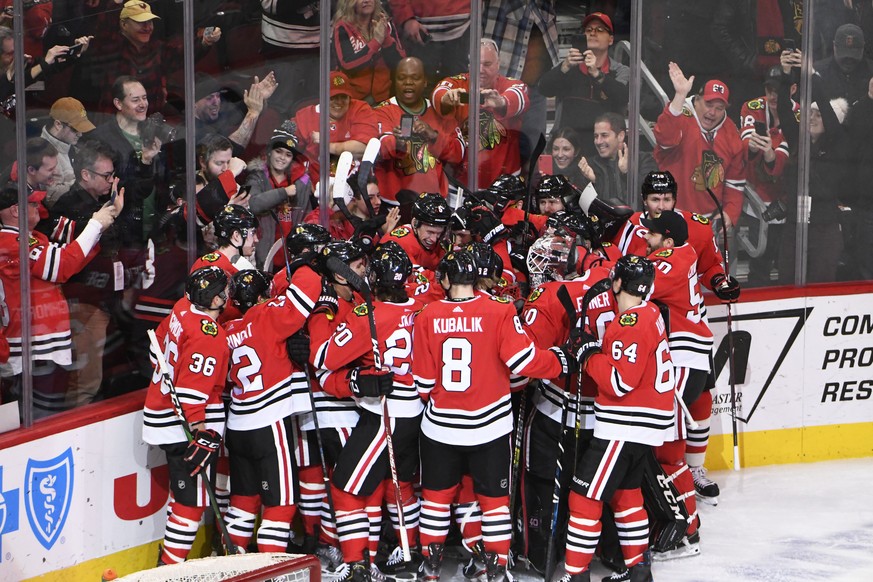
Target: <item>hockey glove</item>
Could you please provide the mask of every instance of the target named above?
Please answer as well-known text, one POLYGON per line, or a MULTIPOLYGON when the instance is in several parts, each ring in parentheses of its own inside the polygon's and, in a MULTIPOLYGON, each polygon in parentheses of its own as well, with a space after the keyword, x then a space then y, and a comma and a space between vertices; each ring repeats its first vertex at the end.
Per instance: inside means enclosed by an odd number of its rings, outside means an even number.
POLYGON ((568 349, 560 346, 550 347, 549 349, 557 358, 561 366, 561 374, 565 376, 575 374, 579 369, 578 361, 568 349))
POLYGON ((482 206, 476 206, 471 209, 470 214, 470 231, 475 235, 483 242, 490 244, 507 232, 505 227, 495 213, 487 208, 482 206))
POLYGON ((212 462, 213 458, 217 455, 221 442, 221 437, 216 431, 209 429, 202 429, 195 432, 185 452, 184 459, 188 464, 191 469, 190 476, 194 476, 212 462))
POLYGON ((286 351, 290 360, 302 369, 308 364, 311 353, 311 345, 309 336, 301 329, 291 336, 286 341, 286 351))
POLYGON ((716 296, 724 303, 732 303, 737 302, 741 291, 739 282, 732 276, 721 274, 715 274, 711 280, 711 286, 716 296))
POLYGON ((322 278, 322 288, 313 310, 313 314, 318 313, 325 313, 331 321, 336 316, 338 309, 338 297, 336 291, 331 283, 326 278, 322 278))
POLYGON ((349 386, 355 397, 377 397, 389 394, 393 391, 393 385, 394 373, 387 369, 377 369, 371 366, 353 368, 348 374, 349 386))
POLYGON ((572 351, 574 352, 579 363, 580 369, 584 370, 588 359, 593 355, 602 351, 597 340, 593 335, 584 331, 573 339, 572 351))

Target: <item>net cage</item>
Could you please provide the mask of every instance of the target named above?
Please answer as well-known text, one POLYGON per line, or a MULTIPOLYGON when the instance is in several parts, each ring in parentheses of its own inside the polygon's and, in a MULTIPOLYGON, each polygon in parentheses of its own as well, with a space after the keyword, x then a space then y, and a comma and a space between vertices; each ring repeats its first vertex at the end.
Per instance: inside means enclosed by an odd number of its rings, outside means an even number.
POLYGON ((181 564, 169 565, 142 571, 116 579, 116 582, 204 582, 221 581, 244 582, 321 582, 320 563, 315 556, 309 555, 278 553, 255 553, 247 554, 209 557, 187 561, 181 564))

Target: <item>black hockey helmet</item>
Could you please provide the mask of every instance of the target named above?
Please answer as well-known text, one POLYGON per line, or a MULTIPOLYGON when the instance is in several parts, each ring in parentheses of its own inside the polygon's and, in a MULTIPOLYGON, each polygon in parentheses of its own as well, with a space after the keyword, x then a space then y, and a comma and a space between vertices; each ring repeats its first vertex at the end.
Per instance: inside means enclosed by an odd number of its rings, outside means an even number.
POLYGON ((387 241, 378 247, 373 254, 370 262, 368 279, 372 287, 393 288, 403 288, 412 271, 412 264, 406 252, 400 245, 393 241, 387 241))
POLYGON ((324 245, 318 253, 316 258, 317 270, 333 282, 337 282, 335 278, 336 273, 329 268, 328 263, 331 257, 338 259, 347 265, 356 260, 362 257, 366 257, 366 253, 362 246, 355 241, 333 241, 324 245))
POLYGON ((244 313, 250 308, 257 304, 264 298, 269 298, 272 279, 272 275, 260 270, 252 269, 246 269, 233 274, 232 278, 232 284, 233 292, 231 296, 232 303, 238 307, 244 313))
POLYGON ((493 195, 494 201, 493 207, 496 212, 502 212, 512 202, 524 199, 527 193, 527 189, 522 179, 518 176, 507 174, 502 174, 485 190, 493 195))
POLYGON ((558 234, 568 234, 573 237, 578 236, 583 240, 592 241, 597 237, 596 232, 588 217, 567 211, 562 210, 554 213, 546 220, 545 227, 551 228, 558 234))
POLYGON ((245 235, 248 230, 257 228, 258 224, 258 220, 250 210, 242 206, 234 204, 228 204, 221 209, 215 216, 213 220, 213 224, 216 237, 221 240, 225 240, 229 241, 235 231, 239 231, 245 239, 245 235))
POLYGON ((538 184, 536 191, 536 202, 547 199, 558 199, 567 204, 567 200, 571 197, 574 191, 572 185, 564 175, 545 175, 538 184))
POLYGON ((641 194, 644 201, 649 194, 658 193, 672 193, 675 199, 677 192, 677 184, 672 174, 668 171, 654 171, 648 173, 645 177, 641 187, 641 194))
POLYGON ((412 217, 419 222, 436 226, 444 226, 448 225, 451 218, 452 212, 443 196, 437 193, 421 193, 414 203, 412 210, 412 217))
POLYGON ((651 291, 655 276, 655 268, 653 263, 648 259, 634 255, 625 255, 618 260, 613 267, 611 274, 612 280, 621 279, 621 283, 620 290, 625 291, 632 295, 645 298, 651 291))
POLYGON ((471 231, 470 222, 470 209, 466 206, 460 206, 451 214, 450 223, 450 231, 471 231))
POLYGON ((436 280, 441 281, 444 276, 448 277, 449 283, 453 285, 475 284, 478 270, 475 259, 471 253, 465 250, 448 252, 438 264, 435 274, 436 280))
POLYGON ((503 261, 499 254, 489 244, 482 242, 472 242, 463 249, 473 256, 476 264, 478 277, 483 278, 488 278, 499 277, 503 271, 503 261))
POLYGON ((203 310, 211 309, 212 302, 215 297, 223 293, 228 286, 229 280, 227 275, 224 270, 216 266, 208 266, 197 269, 188 276, 185 289, 188 300, 195 306, 203 310))
POLYGON ((307 248, 315 252, 321 249, 317 247, 328 243, 331 239, 329 232, 325 227, 319 224, 315 224, 303 223, 296 226, 291 230, 286 238, 286 246, 289 254, 296 257, 302 253, 307 248))

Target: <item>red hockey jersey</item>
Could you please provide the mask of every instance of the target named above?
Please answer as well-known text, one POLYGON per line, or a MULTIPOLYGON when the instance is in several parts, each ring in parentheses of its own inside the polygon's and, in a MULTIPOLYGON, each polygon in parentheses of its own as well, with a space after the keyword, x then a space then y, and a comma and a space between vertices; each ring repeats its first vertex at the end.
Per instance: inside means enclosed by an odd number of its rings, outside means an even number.
POLYGON ((405 151, 398 151, 397 146, 398 141, 392 132, 395 127, 399 127, 402 115, 407 113, 393 97, 374 108, 378 133, 381 137, 380 160, 375 169, 381 197, 386 201, 396 202, 396 192, 404 189, 416 192, 436 192, 446 196, 448 192, 448 183, 443 170, 443 163, 460 164, 465 154, 465 142, 455 121, 451 118, 438 116, 427 100, 423 113, 414 115, 414 119, 420 119, 439 133, 435 143, 428 143, 416 136, 406 143, 405 151))
POLYGON ((655 124, 654 129, 657 145, 653 153, 659 169, 672 172, 678 186, 678 194, 684 207, 691 211, 708 215, 716 211, 716 206, 705 189, 710 188, 719 199, 725 212, 736 225, 742 210, 745 182, 745 148, 735 124, 726 117, 713 131, 703 131, 696 114, 690 97, 679 115, 674 115, 667 105, 655 124))
MULTIPOLYGON (((156 332, 180 404, 189 425, 205 422, 207 428, 224 433, 225 411, 222 399, 228 367, 228 350, 225 331, 211 316, 191 305, 188 300, 178 301, 171 314, 158 326, 156 332)), ((175 411, 169 389, 162 380, 161 369, 157 365, 147 392, 144 408, 143 431, 143 442, 154 445, 178 443, 186 440, 180 420, 175 411)))
POLYGON ((713 345, 713 335, 707 324, 697 273, 697 258, 693 248, 687 243, 681 246, 656 251, 648 257, 655 265, 655 280, 650 298, 664 303, 669 309, 669 340, 674 365, 708 371, 710 367, 710 355, 713 345))
POLYGON ((513 425, 509 380, 510 373, 538 378, 558 376, 561 368, 557 358, 549 351, 538 349, 526 334, 511 302, 477 293, 473 298, 462 300, 443 300, 426 305, 416 319, 413 337, 413 373, 419 393, 427 402, 421 428, 425 436, 443 443, 462 445, 484 444, 512 431, 513 425))
POLYGON ((420 266, 434 271, 445 254, 445 251, 440 244, 436 244, 431 250, 425 249, 419 241, 411 225, 407 224, 396 228, 382 238, 381 242, 393 241, 399 244, 408 255, 410 260, 414 266, 420 266))
MULTIPOLYGON (((396 418, 410 418, 418 416, 423 411, 423 404, 417 392, 411 371, 412 347, 412 327, 415 314, 424 306, 411 298, 404 303, 392 303, 376 301, 373 306, 377 337, 384 367, 394 372, 394 390, 387 398, 390 416, 396 418)), ((354 365, 372 365, 374 361, 372 352, 373 346, 366 303, 356 306, 345 322, 339 325, 330 339, 318 348, 315 360, 317 367, 335 371, 354 365)), ((361 407, 376 414, 382 415, 382 407, 379 397, 356 398, 361 407)))
MULTIPOLYGON (((480 187, 487 187, 500 175, 505 173, 516 174, 521 170, 521 163, 519 147, 522 115, 529 107, 528 89, 526 84, 519 80, 498 76, 494 87, 507 102, 506 113, 500 114, 485 110, 481 111, 479 120, 480 138, 478 160, 479 169, 478 182, 480 187)), ((451 89, 469 90, 469 80, 467 72, 459 75, 443 79, 434 90, 431 101, 436 112, 441 115, 439 103, 443 95, 451 89)), ((450 114, 461 128, 466 127, 469 116, 469 106, 461 105, 450 114)), ((465 161, 457 175, 464 181, 468 173, 465 161)))
MULTIPOLYGON (((771 202, 784 196, 783 185, 781 179, 789 158, 790 151, 789 146, 780 128, 771 126, 773 121, 765 97, 760 97, 743 103, 740 117, 741 121, 740 134, 747 151, 747 157, 746 178, 764 202, 771 202), (748 148, 749 139, 755 133, 755 123, 763 123, 767 128, 776 156, 772 164, 767 164, 760 152, 751 152, 748 148)), ((795 113, 799 113, 800 105, 792 100, 793 109, 795 113)))

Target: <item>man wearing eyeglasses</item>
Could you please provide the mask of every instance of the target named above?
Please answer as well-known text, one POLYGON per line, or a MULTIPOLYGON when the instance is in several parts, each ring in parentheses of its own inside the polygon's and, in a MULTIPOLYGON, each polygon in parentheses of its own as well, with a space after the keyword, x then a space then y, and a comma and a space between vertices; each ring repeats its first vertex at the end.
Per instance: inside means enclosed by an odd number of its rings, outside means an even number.
MULTIPOLYGON (((122 237, 125 225, 123 220, 108 227, 101 237, 99 251, 87 265, 63 286, 70 308, 70 316, 75 331, 73 341, 77 362, 70 376, 66 405, 72 407, 87 404, 97 395, 103 379, 103 348, 111 313, 120 306, 121 291, 130 287, 137 275, 134 253, 125 253, 122 237)), ((92 140, 84 143, 78 150, 73 166, 77 182, 54 203, 49 214, 51 219, 39 228, 53 241, 65 243, 80 235, 92 215, 109 201, 113 191, 121 191, 113 162, 114 151, 103 142, 92 140)))
MULTIPOLYGON (((624 114, 628 104, 628 85, 630 69, 609 56, 608 50, 614 41, 614 29, 610 16, 596 11, 583 19, 584 38, 578 36, 562 62, 541 77, 538 86, 540 92, 547 97, 557 97, 560 108, 560 117, 554 128, 572 127, 584 135, 593 135, 594 121, 599 115, 609 112, 624 114)), ((596 155, 593 144, 585 140, 582 149, 586 156, 596 155)))
POLYGON ((81 102, 71 97, 65 97, 54 101, 49 112, 49 117, 41 132, 41 137, 54 146, 58 153, 58 162, 55 182, 48 187, 45 204, 49 209, 61 195, 67 192, 76 180, 72 165, 70 153, 84 134, 96 128, 88 118, 86 111, 81 102))

